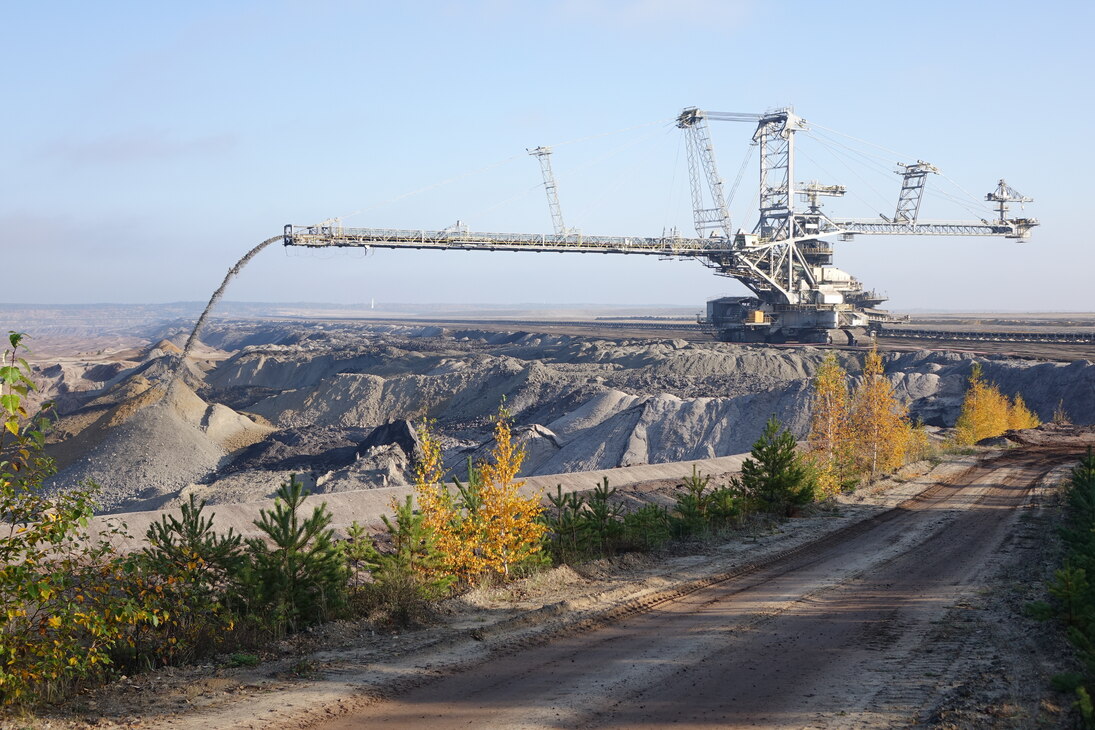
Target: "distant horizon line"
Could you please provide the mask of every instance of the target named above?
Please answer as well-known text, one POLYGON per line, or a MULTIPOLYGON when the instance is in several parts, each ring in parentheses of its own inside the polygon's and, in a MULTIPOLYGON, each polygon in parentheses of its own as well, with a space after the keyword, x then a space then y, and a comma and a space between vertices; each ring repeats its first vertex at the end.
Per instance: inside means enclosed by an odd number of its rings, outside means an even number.
MULTIPOLYGON (((695 311, 703 308, 694 304, 648 303, 542 302, 484 303, 444 302, 401 302, 397 301, 344 303, 307 301, 287 302, 236 300, 223 300, 217 307, 243 306, 248 307, 327 307, 341 309, 378 309, 383 312, 383 307, 450 307, 493 309, 582 308, 587 309, 647 309, 668 308, 695 311)), ((82 302, 78 303, 0 302, 0 309, 50 308, 69 309, 84 307, 204 307, 207 302, 200 300, 179 300, 168 302, 82 302)), ((1009 308, 1005 309, 937 308, 913 307, 887 310, 895 313, 914 314, 1095 314, 1095 310, 1037 309, 1009 308)))

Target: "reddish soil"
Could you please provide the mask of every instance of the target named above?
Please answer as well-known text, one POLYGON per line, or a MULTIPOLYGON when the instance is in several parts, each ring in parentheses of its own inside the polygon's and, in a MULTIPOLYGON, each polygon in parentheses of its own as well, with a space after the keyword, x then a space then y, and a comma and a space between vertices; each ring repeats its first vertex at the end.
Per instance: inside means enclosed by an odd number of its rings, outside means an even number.
MULTIPOLYGON (((529 650, 514 652, 391 697, 372 706, 318 726, 330 730, 363 727, 628 727, 671 724, 676 727, 870 727, 907 724, 954 682, 951 671, 967 651, 981 643, 976 635, 941 635, 937 628, 949 619, 963 597, 975 593, 999 567, 1000 548, 1014 537, 1022 510, 1030 505, 1031 491, 1055 466, 1075 459, 1075 449, 1041 446, 1007 452, 935 485, 916 498, 765 565, 739 571, 704 588, 668 598, 596 631, 575 633, 529 650)), ((1039 712, 1038 706, 1015 708, 1007 712, 1039 712)))
POLYGON ((239 667, 228 656, 204 666, 153 671, 82 694, 33 718, 13 718, 3 727, 104 728, 198 728, 515 727, 627 727, 670 724, 686 727, 1069 727, 1071 698, 1051 691, 1048 678, 1069 668, 1068 649, 1055 626, 1035 622, 1022 614, 1025 603, 1045 598, 1042 586, 1054 563, 1057 485, 1095 434, 1091 429, 1049 428, 1012 434, 1013 448, 984 450, 940 464, 907 466, 896 478, 857 492, 824 509, 773 527, 755 526, 727 541, 697 543, 663 555, 625 555, 572 568, 557 568, 502 587, 480 590, 446 601, 432 626, 386 634, 364 620, 330 624, 272 646, 256 667, 239 667))

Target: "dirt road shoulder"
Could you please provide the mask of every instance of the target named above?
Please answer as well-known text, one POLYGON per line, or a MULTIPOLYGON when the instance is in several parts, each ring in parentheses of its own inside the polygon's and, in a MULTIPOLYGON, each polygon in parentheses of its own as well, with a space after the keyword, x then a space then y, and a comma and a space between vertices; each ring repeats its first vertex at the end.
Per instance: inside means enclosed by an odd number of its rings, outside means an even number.
POLYGON ((162 727, 166 728, 245 727, 304 727, 347 712, 453 672, 467 669, 498 655, 515 653, 551 638, 596 627, 680 597, 711 584, 752 570, 865 526, 940 486, 960 482, 965 474, 1004 453, 998 450, 961 457, 934 467, 923 463, 906 468, 893 479, 845 498, 810 516, 792 520, 770 531, 719 544, 705 544, 688 553, 660 557, 625 556, 572 569, 564 566, 496 590, 477 591, 446 603, 438 625, 397 635, 379 634, 363 623, 340 622, 279 646, 284 657, 247 669, 212 665, 156 672, 117 682, 113 687, 75 699, 52 718, 41 718, 56 727, 162 727))

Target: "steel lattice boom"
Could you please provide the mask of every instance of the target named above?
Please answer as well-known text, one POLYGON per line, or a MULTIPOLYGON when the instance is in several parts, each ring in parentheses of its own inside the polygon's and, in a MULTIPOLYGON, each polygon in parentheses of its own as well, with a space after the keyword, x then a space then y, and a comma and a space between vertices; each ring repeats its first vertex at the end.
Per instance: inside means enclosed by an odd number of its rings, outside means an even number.
POLYGON ((284 245, 308 247, 359 247, 499 251, 552 252, 575 252, 700 257, 724 255, 731 250, 731 243, 725 238, 690 238, 674 236, 660 237, 590 236, 575 232, 563 235, 475 232, 469 231, 463 224, 440 230, 351 228, 332 225, 304 226, 285 225, 284 245))

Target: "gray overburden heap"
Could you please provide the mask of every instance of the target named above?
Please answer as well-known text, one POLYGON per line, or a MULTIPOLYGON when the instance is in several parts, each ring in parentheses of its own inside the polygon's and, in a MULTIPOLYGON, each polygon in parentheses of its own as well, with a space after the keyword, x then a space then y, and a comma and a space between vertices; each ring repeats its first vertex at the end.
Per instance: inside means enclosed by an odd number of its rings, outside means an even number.
MULTIPOLYGON (((488 332, 390 325, 216 322, 205 333, 206 344, 235 354, 187 371, 187 386, 173 405, 141 410, 100 433, 54 482, 63 487, 91 477, 104 486, 104 504, 113 510, 148 503, 155 497, 192 492, 212 501, 244 501, 268 496, 290 472, 302 474, 312 490, 323 492, 397 485, 409 480, 419 448, 413 423, 433 418, 451 472, 462 476, 468 458, 480 458, 490 450, 491 418, 504 401, 527 452, 525 475, 552 474, 733 455, 747 451, 771 414, 800 436, 808 429, 810 380, 826 351, 815 348, 746 347, 716 342, 599 339, 578 336, 488 332)), ((986 376, 1008 394, 1022 393, 1029 406, 1047 421, 1061 400, 1076 423, 1095 421, 1095 366, 1086 360, 1067 364, 980 356, 986 376)), ((952 426, 957 416, 973 357, 951 353, 925 352, 887 356, 886 372, 915 417, 932 426, 952 426)), ((839 353, 849 372, 858 372, 862 353, 839 353)), ((168 368, 146 366, 133 370, 147 376, 168 368)), ((121 372, 110 380, 114 389, 128 386, 121 372)))

